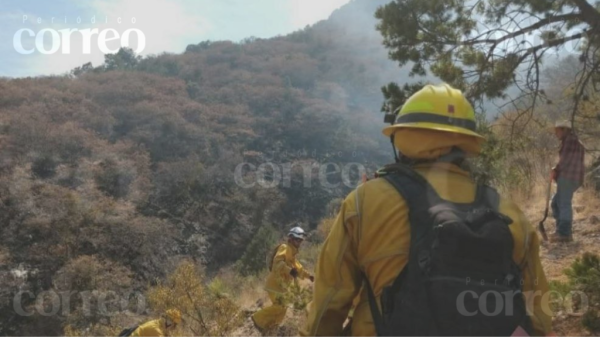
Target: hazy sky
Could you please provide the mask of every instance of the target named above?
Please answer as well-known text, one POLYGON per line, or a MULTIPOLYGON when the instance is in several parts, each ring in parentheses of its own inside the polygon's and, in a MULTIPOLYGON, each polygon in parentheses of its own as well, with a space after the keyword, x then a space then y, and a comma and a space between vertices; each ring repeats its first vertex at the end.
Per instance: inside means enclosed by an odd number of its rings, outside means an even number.
POLYGON ((286 34, 327 18, 336 9, 345 4, 350 0, 92 0, 88 1, 66 0, 0 0, 0 76, 18 77, 64 73, 87 62, 92 62, 95 67, 103 62, 103 46, 112 51, 117 49, 129 39, 132 48, 144 47, 140 54, 145 55, 167 52, 182 53, 188 44, 194 44, 206 40, 230 40, 237 41, 251 36, 265 38, 286 34), (139 36, 145 42, 141 46, 139 36))

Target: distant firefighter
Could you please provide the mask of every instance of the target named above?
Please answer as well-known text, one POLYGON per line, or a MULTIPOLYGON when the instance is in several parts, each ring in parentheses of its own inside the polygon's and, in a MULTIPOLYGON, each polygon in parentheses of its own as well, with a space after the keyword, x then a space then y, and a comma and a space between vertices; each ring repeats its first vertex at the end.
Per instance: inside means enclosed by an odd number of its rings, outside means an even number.
POLYGON ((287 243, 282 244, 277 247, 271 260, 270 271, 267 279, 265 288, 272 302, 271 306, 261 309, 252 316, 252 320, 257 328, 262 331, 271 329, 281 324, 286 314, 287 308, 282 298, 291 284, 296 278, 305 279, 309 279, 314 282, 314 277, 308 272, 303 267, 295 258, 305 237, 305 231, 300 227, 294 227, 289 231, 287 243))

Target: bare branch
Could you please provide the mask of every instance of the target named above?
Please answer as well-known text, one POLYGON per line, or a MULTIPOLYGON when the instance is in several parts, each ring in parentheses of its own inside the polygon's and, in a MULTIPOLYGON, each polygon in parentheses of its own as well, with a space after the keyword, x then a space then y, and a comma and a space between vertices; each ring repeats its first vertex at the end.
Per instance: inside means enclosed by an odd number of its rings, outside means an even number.
MULTIPOLYGON (((575 100, 571 117, 571 123, 574 123, 576 114, 582 97, 584 93, 586 87, 594 73, 600 69, 600 62, 594 62, 594 63, 590 71, 589 70, 585 76, 580 77, 580 81, 576 84, 576 93, 574 99, 575 100)), ((581 72, 584 73, 589 60, 587 56, 584 60, 584 68, 581 72)), ((592 45, 593 44, 588 44, 585 54, 589 56, 589 51, 592 45)), ((600 46, 598 46, 591 55, 597 55, 600 46)))
POLYGON ((490 39, 466 41, 462 44, 471 45, 485 43, 490 43, 494 46, 491 47, 492 49, 500 43, 512 38, 514 38, 523 35, 552 23, 561 22, 569 20, 576 19, 581 17, 581 13, 571 13, 569 14, 561 15, 549 17, 541 20, 531 25, 497 39, 490 39))
POLYGON ((524 61, 527 57, 536 52, 540 50, 545 48, 549 48, 561 45, 569 41, 583 38, 585 35, 586 32, 574 34, 563 38, 551 40, 546 43, 529 48, 526 52, 519 60, 519 64, 524 61))

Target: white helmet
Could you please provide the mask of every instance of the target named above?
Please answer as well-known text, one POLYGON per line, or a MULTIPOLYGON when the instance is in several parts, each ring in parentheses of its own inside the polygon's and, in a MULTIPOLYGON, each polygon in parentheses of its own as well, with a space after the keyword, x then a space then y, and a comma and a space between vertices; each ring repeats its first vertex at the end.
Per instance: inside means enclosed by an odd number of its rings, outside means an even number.
POLYGON ((304 239, 305 233, 305 231, 300 227, 295 227, 291 229, 288 234, 288 237, 292 237, 300 239, 304 239))

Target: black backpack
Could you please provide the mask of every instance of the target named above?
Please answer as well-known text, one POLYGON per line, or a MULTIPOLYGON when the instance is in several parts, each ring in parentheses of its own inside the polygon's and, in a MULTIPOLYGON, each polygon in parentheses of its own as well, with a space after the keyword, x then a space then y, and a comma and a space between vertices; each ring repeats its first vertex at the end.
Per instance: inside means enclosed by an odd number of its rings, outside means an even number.
POLYGON ((266 259, 266 263, 269 271, 272 271, 273 263, 274 258, 280 246, 284 244, 278 244, 272 251, 267 254, 266 259))
POLYGON ((131 336, 139 326, 140 325, 135 325, 135 326, 128 328, 125 329, 121 331, 118 335, 120 337, 131 336))
POLYGON ((520 269, 512 258, 514 242, 509 227, 513 220, 498 212, 499 197, 495 189, 478 184, 475 201, 469 204, 460 204, 441 199, 430 184, 420 175, 408 167, 394 164, 394 169, 383 176, 405 199, 408 207, 411 235, 408 263, 399 274, 391 286, 384 288, 380 298, 381 312, 379 309, 369 282, 365 274, 365 281, 368 292, 369 302, 377 334, 381 336, 405 335, 500 336, 510 336, 519 326, 531 335, 531 323, 526 311, 525 299, 522 293, 520 269))

